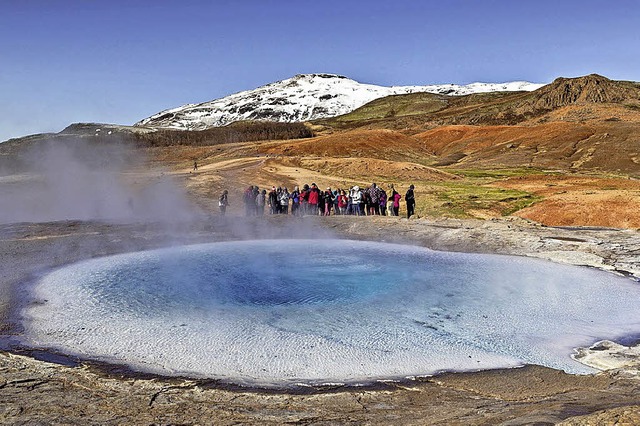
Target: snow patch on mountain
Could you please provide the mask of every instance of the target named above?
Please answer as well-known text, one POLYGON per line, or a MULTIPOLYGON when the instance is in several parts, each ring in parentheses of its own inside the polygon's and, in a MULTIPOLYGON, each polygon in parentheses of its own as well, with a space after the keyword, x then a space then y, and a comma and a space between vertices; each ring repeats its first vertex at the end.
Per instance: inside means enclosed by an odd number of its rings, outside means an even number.
POLYGON ((421 92, 427 92, 451 96, 501 91, 533 91, 544 85, 521 81, 502 83, 474 83, 466 85, 451 84, 419 86, 398 86, 388 87, 360 83, 346 77, 332 74, 303 74, 254 89, 237 93, 215 100, 198 104, 189 104, 160 112, 135 124, 135 126, 185 130, 201 130, 213 127, 223 126, 236 121, 247 120, 258 120, 284 122, 298 122, 337 116, 348 113, 369 102, 385 96, 421 92))

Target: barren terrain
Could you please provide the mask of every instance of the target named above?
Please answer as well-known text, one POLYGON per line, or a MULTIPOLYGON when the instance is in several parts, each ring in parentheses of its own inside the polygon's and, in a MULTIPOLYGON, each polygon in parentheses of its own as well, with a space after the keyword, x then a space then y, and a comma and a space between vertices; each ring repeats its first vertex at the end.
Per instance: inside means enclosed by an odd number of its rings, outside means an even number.
MULTIPOLYGON (((151 129, 86 124, 71 126, 64 134, 38 135, 0 145, 0 191, 3 213, 15 207, 18 194, 28 216, 18 212, 0 224, 0 316, 5 337, 21 332, 13 320, 24 285, 46 270, 86 258, 163 246, 234 239, 290 236, 355 238, 415 244, 436 249, 522 255, 602 269, 640 279, 640 90, 637 83, 613 82, 598 75, 575 79, 560 79, 536 92, 474 95, 454 98, 428 94, 394 96, 375 101, 345 116, 294 126, 242 123, 229 128, 200 132, 156 132, 151 129), (416 186, 416 214, 408 221, 403 201, 399 217, 286 217, 244 218, 242 191, 251 184, 266 188, 316 183, 321 188, 367 187, 374 182, 387 190, 392 183, 403 196, 410 183, 416 186), (148 216, 133 215, 117 221, 91 216, 69 221, 69 194, 79 202, 98 199, 102 191, 113 211, 144 211, 148 216), (61 150, 83 154, 73 162, 82 164, 61 180, 52 154, 61 150), (95 170, 116 158, 117 186, 95 186, 95 170), (65 207, 40 220, 49 200, 26 194, 50 194, 65 207), (230 202, 226 220, 218 215, 217 197, 227 188, 230 202), (162 202, 140 201, 148 185, 162 195, 162 202), (195 207, 188 221, 175 213, 187 205, 181 194, 195 207), (111 146, 127 146, 114 157, 105 156, 111 146), (163 224, 154 221, 164 211, 163 224), (115 199, 113 187, 122 192, 115 199)), ((305 394, 234 388, 216 383, 146 376, 80 359, 73 368, 40 361, 41 354, 14 347, 0 354, 0 422, 11 424, 286 424, 508 424, 640 424, 638 360, 632 356, 624 366, 590 376, 574 376, 536 366, 504 371, 451 374, 366 389, 315 389, 305 394)), ((98 175, 101 184, 114 176, 98 175)))

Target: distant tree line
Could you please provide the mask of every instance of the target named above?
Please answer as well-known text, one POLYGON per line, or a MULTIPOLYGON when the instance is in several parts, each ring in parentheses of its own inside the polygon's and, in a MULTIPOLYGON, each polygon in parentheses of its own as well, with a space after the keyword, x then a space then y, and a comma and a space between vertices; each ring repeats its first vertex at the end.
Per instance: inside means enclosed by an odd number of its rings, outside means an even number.
POLYGON ((314 137, 313 132, 302 123, 293 123, 261 122, 239 122, 226 126, 197 131, 173 130, 160 130, 143 134, 137 133, 133 135, 137 144, 144 147, 158 147, 179 145, 198 146, 205 146, 254 141, 296 139, 314 137))

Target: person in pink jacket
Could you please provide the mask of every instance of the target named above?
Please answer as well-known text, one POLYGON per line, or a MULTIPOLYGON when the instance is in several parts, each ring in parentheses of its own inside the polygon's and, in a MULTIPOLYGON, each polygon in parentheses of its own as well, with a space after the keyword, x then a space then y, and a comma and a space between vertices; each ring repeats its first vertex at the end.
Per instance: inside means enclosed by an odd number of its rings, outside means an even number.
POLYGON ((391 194, 390 199, 393 203, 392 208, 392 215, 395 216, 399 216, 399 211, 401 195, 397 192, 393 186, 392 184, 391 187, 391 194))

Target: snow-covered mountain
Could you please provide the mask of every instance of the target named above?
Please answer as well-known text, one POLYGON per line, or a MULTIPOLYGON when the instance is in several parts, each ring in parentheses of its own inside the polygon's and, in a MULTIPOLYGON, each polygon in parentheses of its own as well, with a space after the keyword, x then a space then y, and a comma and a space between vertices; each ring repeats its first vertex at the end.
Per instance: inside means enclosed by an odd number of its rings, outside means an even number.
POLYGON ((461 95, 500 91, 532 91, 544 85, 521 81, 504 83, 474 83, 467 85, 452 84, 419 86, 402 86, 388 87, 359 83, 343 76, 328 74, 303 74, 254 89, 237 93, 215 100, 198 104, 190 104, 163 111, 138 122, 134 126, 188 130, 198 130, 225 125, 235 121, 246 120, 261 120, 285 122, 296 122, 336 116, 348 113, 373 100, 390 95, 420 92, 427 92, 446 95, 461 95))

